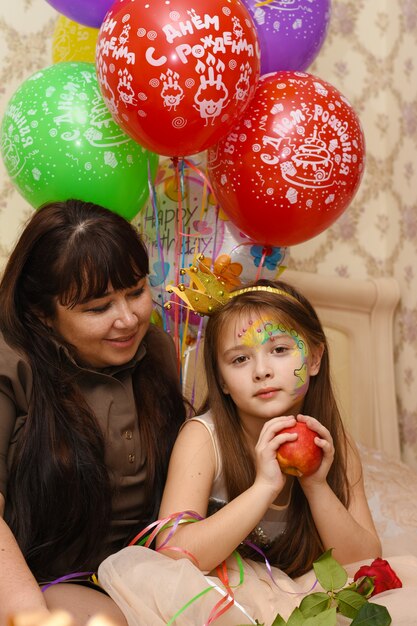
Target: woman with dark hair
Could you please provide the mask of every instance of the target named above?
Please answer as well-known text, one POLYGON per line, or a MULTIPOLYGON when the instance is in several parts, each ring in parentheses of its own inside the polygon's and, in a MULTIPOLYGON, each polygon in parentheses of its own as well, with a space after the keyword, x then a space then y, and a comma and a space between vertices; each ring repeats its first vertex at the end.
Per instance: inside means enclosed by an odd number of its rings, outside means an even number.
POLYGON ((102 560, 125 545, 157 515, 171 449, 185 416, 173 342, 164 332, 150 323, 152 300, 147 278, 149 261, 146 250, 135 228, 121 217, 97 205, 74 200, 47 204, 33 214, 10 256, 0 286, 0 513, 0 624, 10 615, 26 610, 48 611, 55 607, 70 610, 78 624, 84 623, 88 616, 100 610, 122 625, 125 619, 110 598, 87 584, 53 584, 43 594, 39 585, 73 573, 94 572, 102 560))

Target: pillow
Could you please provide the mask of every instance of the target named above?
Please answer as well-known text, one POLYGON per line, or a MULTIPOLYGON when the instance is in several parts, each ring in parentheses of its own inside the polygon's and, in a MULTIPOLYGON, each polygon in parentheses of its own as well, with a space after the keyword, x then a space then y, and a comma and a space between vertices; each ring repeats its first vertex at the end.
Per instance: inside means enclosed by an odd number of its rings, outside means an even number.
POLYGON ((384 557, 409 554, 417 555, 417 472, 406 464, 396 460, 384 453, 361 444, 357 444, 361 457, 363 466, 365 489, 374 521, 382 543, 384 557))

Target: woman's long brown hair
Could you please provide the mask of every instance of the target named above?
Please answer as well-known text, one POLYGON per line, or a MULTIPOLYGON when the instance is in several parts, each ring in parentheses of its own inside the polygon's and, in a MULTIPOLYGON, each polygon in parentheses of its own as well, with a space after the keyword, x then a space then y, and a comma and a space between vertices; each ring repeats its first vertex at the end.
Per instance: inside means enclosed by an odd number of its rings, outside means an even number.
MULTIPOLYGON (((324 349, 318 374, 310 378, 310 384, 303 405, 303 413, 315 417, 331 432, 335 448, 335 457, 327 478, 329 485, 344 505, 348 506, 349 496, 346 469, 346 452, 347 440, 340 415, 332 389, 327 341, 322 326, 314 309, 305 297, 291 286, 281 281, 272 282, 261 279, 256 285, 277 287, 289 296, 266 291, 250 291, 233 298, 208 320, 205 333, 204 348, 209 404, 215 424, 221 453, 222 464, 229 500, 233 499, 252 485, 255 478, 255 464, 236 408, 229 395, 224 394, 221 387, 218 370, 218 350, 223 324, 243 313, 258 313, 264 316, 266 311, 273 317, 300 334, 306 341, 311 351, 323 345, 324 349)), ((307 500, 297 480, 295 480, 287 513, 286 530, 273 544, 266 554, 270 562, 292 576, 299 576, 310 569, 314 560, 323 552, 323 547, 312 517, 307 500)), ((260 559, 258 553, 250 553, 251 558, 260 559)))
MULTIPOLYGON (((5 516, 33 573, 42 581, 53 575, 49 565, 72 544, 79 550, 71 555, 70 572, 88 568, 100 552, 109 527, 111 512, 111 488, 104 455, 104 439, 95 417, 79 391, 70 363, 60 359, 55 337, 41 320, 54 316, 56 301, 68 307, 105 293, 110 283, 115 290, 131 287, 148 273, 148 256, 141 239, 134 227, 121 217, 97 205, 74 200, 45 205, 30 219, 8 261, 0 287, 0 328, 8 344, 27 356, 33 373, 33 390, 27 419, 19 434, 8 486, 5 516)), ((164 355, 148 352, 135 370, 133 383, 141 438, 147 461, 146 499, 142 521, 144 525, 157 514, 172 446, 185 413, 178 381, 164 363, 164 355)))

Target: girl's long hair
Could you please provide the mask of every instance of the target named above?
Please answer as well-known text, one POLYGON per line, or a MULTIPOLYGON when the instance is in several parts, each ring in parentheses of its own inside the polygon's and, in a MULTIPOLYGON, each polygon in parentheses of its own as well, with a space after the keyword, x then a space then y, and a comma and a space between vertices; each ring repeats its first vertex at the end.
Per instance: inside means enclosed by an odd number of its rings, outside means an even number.
MULTIPOLYGON (((229 395, 223 393, 219 379, 218 364, 218 351, 222 328, 226 322, 244 313, 258 314, 264 316, 268 311, 273 319, 277 319, 288 328, 293 329, 306 340, 310 352, 320 346, 324 347, 319 373, 311 378, 302 409, 303 413, 315 417, 331 432, 335 448, 335 457, 327 478, 329 485, 344 505, 348 505, 349 495, 346 471, 346 451, 347 441, 343 425, 333 392, 330 377, 328 346, 322 326, 314 309, 305 297, 291 286, 281 281, 274 282, 261 280, 254 285, 277 287, 284 295, 267 291, 250 291, 234 297, 223 307, 214 313, 208 321, 205 332, 204 351, 209 403, 217 432, 227 493, 230 501, 252 485, 255 478, 255 465, 253 455, 249 448, 243 427, 235 406, 229 395)), ((291 576, 299 576, 310 569, 314 560, 323 552, 323 547, 312 517, 309 506, 298 481, 294 480, 286 521, 286 530, 266 552, 269 561, 291 576)), ((258 553, 250 553, 251 558, 260 559, 258 553)))
MULTIPOLYGON (((33 373, 33 388, 27 419, 18 435, 8 486, 5 518, 14 533, 31 570, 40 579, 46 580, 52 574, 49 567, 69 546, 76 545, 78 550, 71 554, 70 572, 88 567, 102 550, 111 517, 111 489, 104 451, 104 438, 95 416, 80 393, 70 359, 63 359, 57 346, 57 339, 43 320, 54 316, 57 301, 68 307, 105 293, 110 283, 115 290, 129 288, 148 273, 148 256, 141 239, 134 227, 121 217, 97 205, 76 200, 48 204, 36 211, 26 227, 8 261, 0 287, 0 329, 9 345, 26 355, 33 373)), ((156 515, 165 479, 170 452, 180 424, 184 418, 184 407, 177 379, 164 363, 164 355, 148 352, 135 370, 133 383, 141 440, 146 458, 147 481, 143 523, 156 515)))

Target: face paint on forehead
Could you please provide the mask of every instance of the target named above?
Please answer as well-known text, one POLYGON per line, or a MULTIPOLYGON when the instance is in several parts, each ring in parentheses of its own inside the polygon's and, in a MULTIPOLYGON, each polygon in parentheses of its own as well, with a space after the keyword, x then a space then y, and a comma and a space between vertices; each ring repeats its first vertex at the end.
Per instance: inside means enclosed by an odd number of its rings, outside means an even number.
POLYGON ((271 321, 261 318, 254 320, 248 320, 247 327, 243 327, 238 333, 238 336, 241 340, 243 344, 252 347, 260 346, 264 344, 268 341, 273 341, 278 337, 285 335, 293 339, 294 343, 294 350, 298 350, 302 353, 303 360, 307 358, 308 354, 308 346, 302 337, 293 329, 287 329, 283 323, 276 321, 271 321))
POLYGON ((294 390, 294 396, 300 396, 305 390, 307 378, 308 345, 295 329, 287 329, 283 323, 276 321, 267 320, 263 318, 259 318, 254 321, 249 319, 246 327, 241 328, 237 334, 242 343, 247 346, 253 348, 259 348, 268 342, 272 342, 283 336, 289 337, 294 341, 292 353, 301 359, 300 367, 294 370, 295 383, 294 390))

